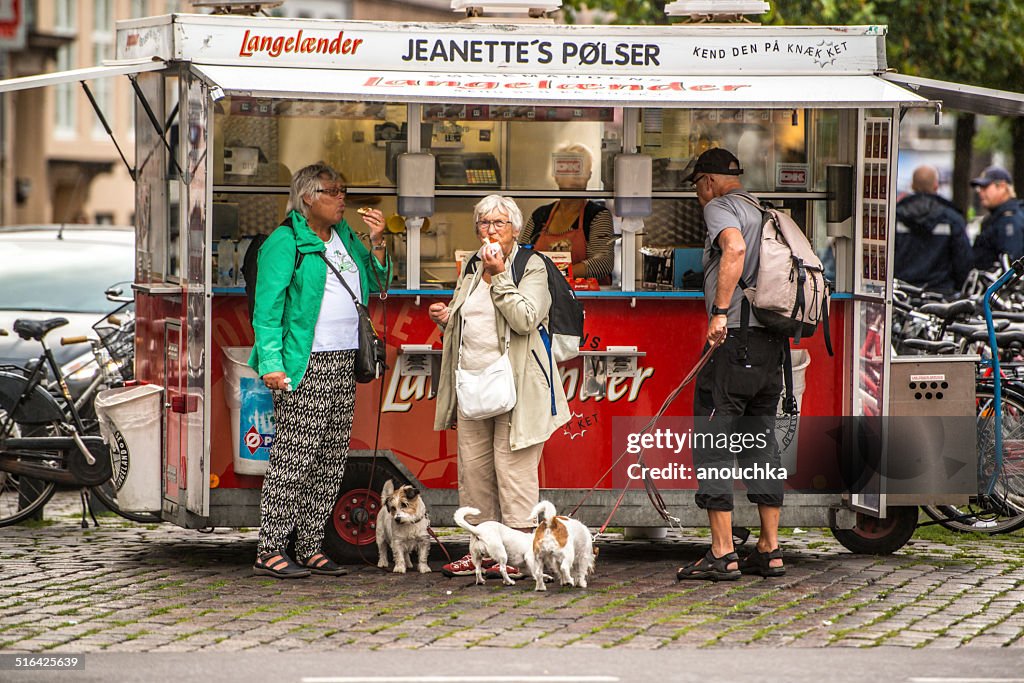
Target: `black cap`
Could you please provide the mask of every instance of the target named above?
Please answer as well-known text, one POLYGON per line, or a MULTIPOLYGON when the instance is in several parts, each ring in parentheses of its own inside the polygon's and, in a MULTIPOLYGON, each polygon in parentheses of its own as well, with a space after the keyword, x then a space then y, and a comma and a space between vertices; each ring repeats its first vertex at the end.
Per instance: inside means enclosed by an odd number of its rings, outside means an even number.
POLYGON ((737 158, 730 152, 722 148, 712 148, 702 153, 698 158, 691 173, 683 181, 693 183, 696 176, 702 174, 741 175, 743 171, 737 158))
POLYGON ((970 185, 974 187, 986 187, 994 182, 1001 181, 1011 184, 1013 183, 1011 174, 1004 168, 997 166, 988 166, 982 173, 980 177, 970 180, 970 185))

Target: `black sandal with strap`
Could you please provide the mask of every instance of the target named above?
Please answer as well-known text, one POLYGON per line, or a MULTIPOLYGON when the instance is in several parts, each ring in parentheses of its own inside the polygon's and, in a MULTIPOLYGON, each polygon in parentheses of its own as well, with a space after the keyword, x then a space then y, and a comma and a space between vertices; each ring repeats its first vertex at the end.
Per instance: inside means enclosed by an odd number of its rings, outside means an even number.
POLYGON ((782 565, 775 567, 771 566, 771 560, 782 560, 783 555, 780 546, 769 552, 761 552, 755 548, 740 562, 739 567, 742 574, 756 574, 766 578, 784 576, 786 572, 786 568, 782 565))
POLYGON ((739 579, 742 575, 739 569, 728 569, 728 565, 734 563, 739 564, 739 557, 734 551, 720 557, 715 557, 710 549, 703 557, 679 569, 676 576, 677 580, 696 580, 729 581, 739 579))
POLYGON ((295 563, 283 552, 272 552, 258 556, 253 568, 254 574, 271 576, 275 578, 287 579, 308 577, 312 571, 295 563))
POLYGON ((319 552, 306 559, 301 561, 301 565, 313 573, 318 574, 336 576, 340 576, 348 574, 348 570, 343 568, 332 560, 322 552, 319 552))

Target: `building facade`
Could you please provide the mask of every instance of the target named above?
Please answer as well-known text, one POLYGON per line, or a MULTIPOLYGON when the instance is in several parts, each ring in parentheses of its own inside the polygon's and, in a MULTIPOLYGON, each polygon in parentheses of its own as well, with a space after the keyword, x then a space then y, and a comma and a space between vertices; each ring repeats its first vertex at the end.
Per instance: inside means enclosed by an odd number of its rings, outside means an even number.
MULTIPOLYGON (((4 132, 0 152, 0 225, 65 222, 132 224, 134 217, 134 185, 128 170, 93 109, 81 85, 76 82, 0 95, 0 128, 4 132)), ((189 0, 21 0, 27 29, 24 47, 0 53, 0 68, 4 79, 99 65, 114 57, 115 21, 125 19, 195 10, 189 0)), ((289 0, 271 12, 275 16, 332 19, 430 20, 441 21, 458 19, 447 0, 418 0, 411 2, 380 0, 289 0)), ((115 77, 87 82, 129 164, 134 165, 134 93, 127 78, 115 77)))

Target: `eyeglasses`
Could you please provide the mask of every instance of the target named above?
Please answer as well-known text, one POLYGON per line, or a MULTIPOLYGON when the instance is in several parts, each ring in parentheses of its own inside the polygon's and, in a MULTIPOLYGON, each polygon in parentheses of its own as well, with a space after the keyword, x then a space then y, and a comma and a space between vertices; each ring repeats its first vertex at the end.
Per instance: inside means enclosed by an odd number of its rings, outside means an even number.
POLYGON ((695 187, 703 180, 709 177, 708 175, 704 174, 702 174, 694 179, 693 182, 695 187))
POLYGON ((346 190, 338 187, 333 188, 319 189, 315 193, 323 193, 335 198, 342 197, 346 194, 346 190))
POLYGON ((492 227, 497 230, 502 230, 508 225, 510 225, 510 221, 500 220, 481 220, 476 222, 477 228, 487 230, 492 227))

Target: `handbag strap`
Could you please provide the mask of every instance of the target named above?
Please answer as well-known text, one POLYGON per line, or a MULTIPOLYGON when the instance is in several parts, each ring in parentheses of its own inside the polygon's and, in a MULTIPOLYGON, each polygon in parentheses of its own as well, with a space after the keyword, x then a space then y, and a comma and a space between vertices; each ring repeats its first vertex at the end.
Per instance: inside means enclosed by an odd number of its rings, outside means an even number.
MULTIPOLYGON (((457 365, 458 370, 462 368, 461 359, 462 361, 463 345, 464 323, 464 319, 461 314, 461 310, 460 309, 459 326, 459 351, 457 365)), ((510 326, 506 321, 505 338, 505 343, 503 351, 503 355, 509 353, 510 343, 510 326)), ((495 311, 496 318, 499 312, 495 311)), ((467 299, 472 293, 467 294, 467 299)), ((476 286, 480 286, 479 282, 476 286)))
POLYGON ((318 254, 337 278, 350 295, 357 309, 362 305, 338 269, 327 258, 324 252, 317 252, 318 254))

